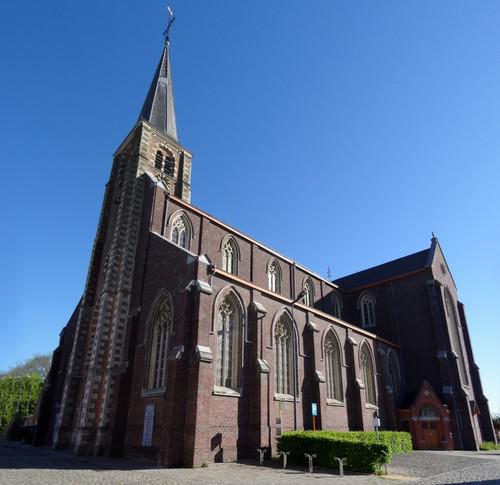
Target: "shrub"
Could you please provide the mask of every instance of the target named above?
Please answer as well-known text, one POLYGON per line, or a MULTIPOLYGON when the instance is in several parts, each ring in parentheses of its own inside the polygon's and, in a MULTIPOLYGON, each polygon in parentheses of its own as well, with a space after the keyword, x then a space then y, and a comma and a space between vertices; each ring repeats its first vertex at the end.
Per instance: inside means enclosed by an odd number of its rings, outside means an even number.
POLYGON ((300 432, 286 432, 278 440, 278 450, 290 452, 289 459, 290 463, 301 465, 305 463, 304 453, 312 453, 317 455, 315 462, 318 466, 329 468, 338 468, 338 463, 335 457, 347 457, 345 468, 353 471, 373 473, 379 471, 382 465, 389 462, 391 455, 388 444, 363 442, 359 439, 345 438, 336 435, 340 433, 304 431, 300 432))
POLYGON ((325 431, 321 431, 317 433, 324 433, 330 435, 339 439, 343 439, 351 441, 360 441, 364 443, 379 444, 384 444, 388 446, 391 455, 401 453, 408 453, 412 451, 412 442, 410 433, 406 432, 390 431, 381 431, 377 433, 374 431, 361 431, 345 432, 325 431))
POLYGON ((500 450, 500 444, 496 444, 493 442, 489 441, 485 441, 480 444, 480 450, 484 451, 499 450, 500 450))

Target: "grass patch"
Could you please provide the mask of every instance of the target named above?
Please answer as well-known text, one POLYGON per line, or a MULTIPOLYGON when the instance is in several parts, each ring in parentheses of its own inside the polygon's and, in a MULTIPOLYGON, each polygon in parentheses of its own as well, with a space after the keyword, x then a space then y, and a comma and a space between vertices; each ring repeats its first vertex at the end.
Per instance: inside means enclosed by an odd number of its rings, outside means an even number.
POLYGON ((480 444, 480 450, 485 451, 500 450, 500 444, 496 444, 493 442, 489 441, 485 441, 480 444))

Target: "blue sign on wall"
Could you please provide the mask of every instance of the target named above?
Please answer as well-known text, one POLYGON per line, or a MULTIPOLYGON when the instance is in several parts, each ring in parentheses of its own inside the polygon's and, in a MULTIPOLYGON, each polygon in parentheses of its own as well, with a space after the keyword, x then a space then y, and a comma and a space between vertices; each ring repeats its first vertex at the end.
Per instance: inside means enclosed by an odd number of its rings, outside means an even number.
POLYGON ((311 404, 312 416, 317 416, 317 403, 313 403, 311 404))

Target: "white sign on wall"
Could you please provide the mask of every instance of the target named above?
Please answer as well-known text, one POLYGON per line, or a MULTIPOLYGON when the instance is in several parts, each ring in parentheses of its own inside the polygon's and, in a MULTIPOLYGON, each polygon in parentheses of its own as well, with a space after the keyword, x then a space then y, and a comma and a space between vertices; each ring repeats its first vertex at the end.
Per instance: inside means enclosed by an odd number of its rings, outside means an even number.
POLYGON ((145 407, 144 420, 143 437, 142 442, 142 446, 147 447, 152 447, 152 440, 154 420, 155 408, 155 404, 147 404, 145 407))

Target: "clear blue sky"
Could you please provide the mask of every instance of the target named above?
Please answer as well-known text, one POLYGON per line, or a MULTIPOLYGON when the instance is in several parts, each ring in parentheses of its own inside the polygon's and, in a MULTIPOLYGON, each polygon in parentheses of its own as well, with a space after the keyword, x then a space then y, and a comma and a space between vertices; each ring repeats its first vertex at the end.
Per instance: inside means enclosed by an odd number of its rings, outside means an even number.
MULTIPOLYGON (((467 310, 476 358, 493 411, 500 412, 500 387, 498 373, 500 330, 500 189, 500 1, 443 1, 242 1, 174 0, 177 18, 171 42, 179 137, 194 152, 193 203, 325 276, 329 265, 335 278, 428 247, 432 230, 438 234, 467 310)), ((164 1, 100 0, 81 2, 28 0, 23 2, 3 2, 0 18, 2 188, 1 280, 0 369, 4 369, 36 352, 48 352, 56 346, 59 332, 81 295, 105 185, 114 151, 135 122, 160 54, 166 14, 164 1)))

